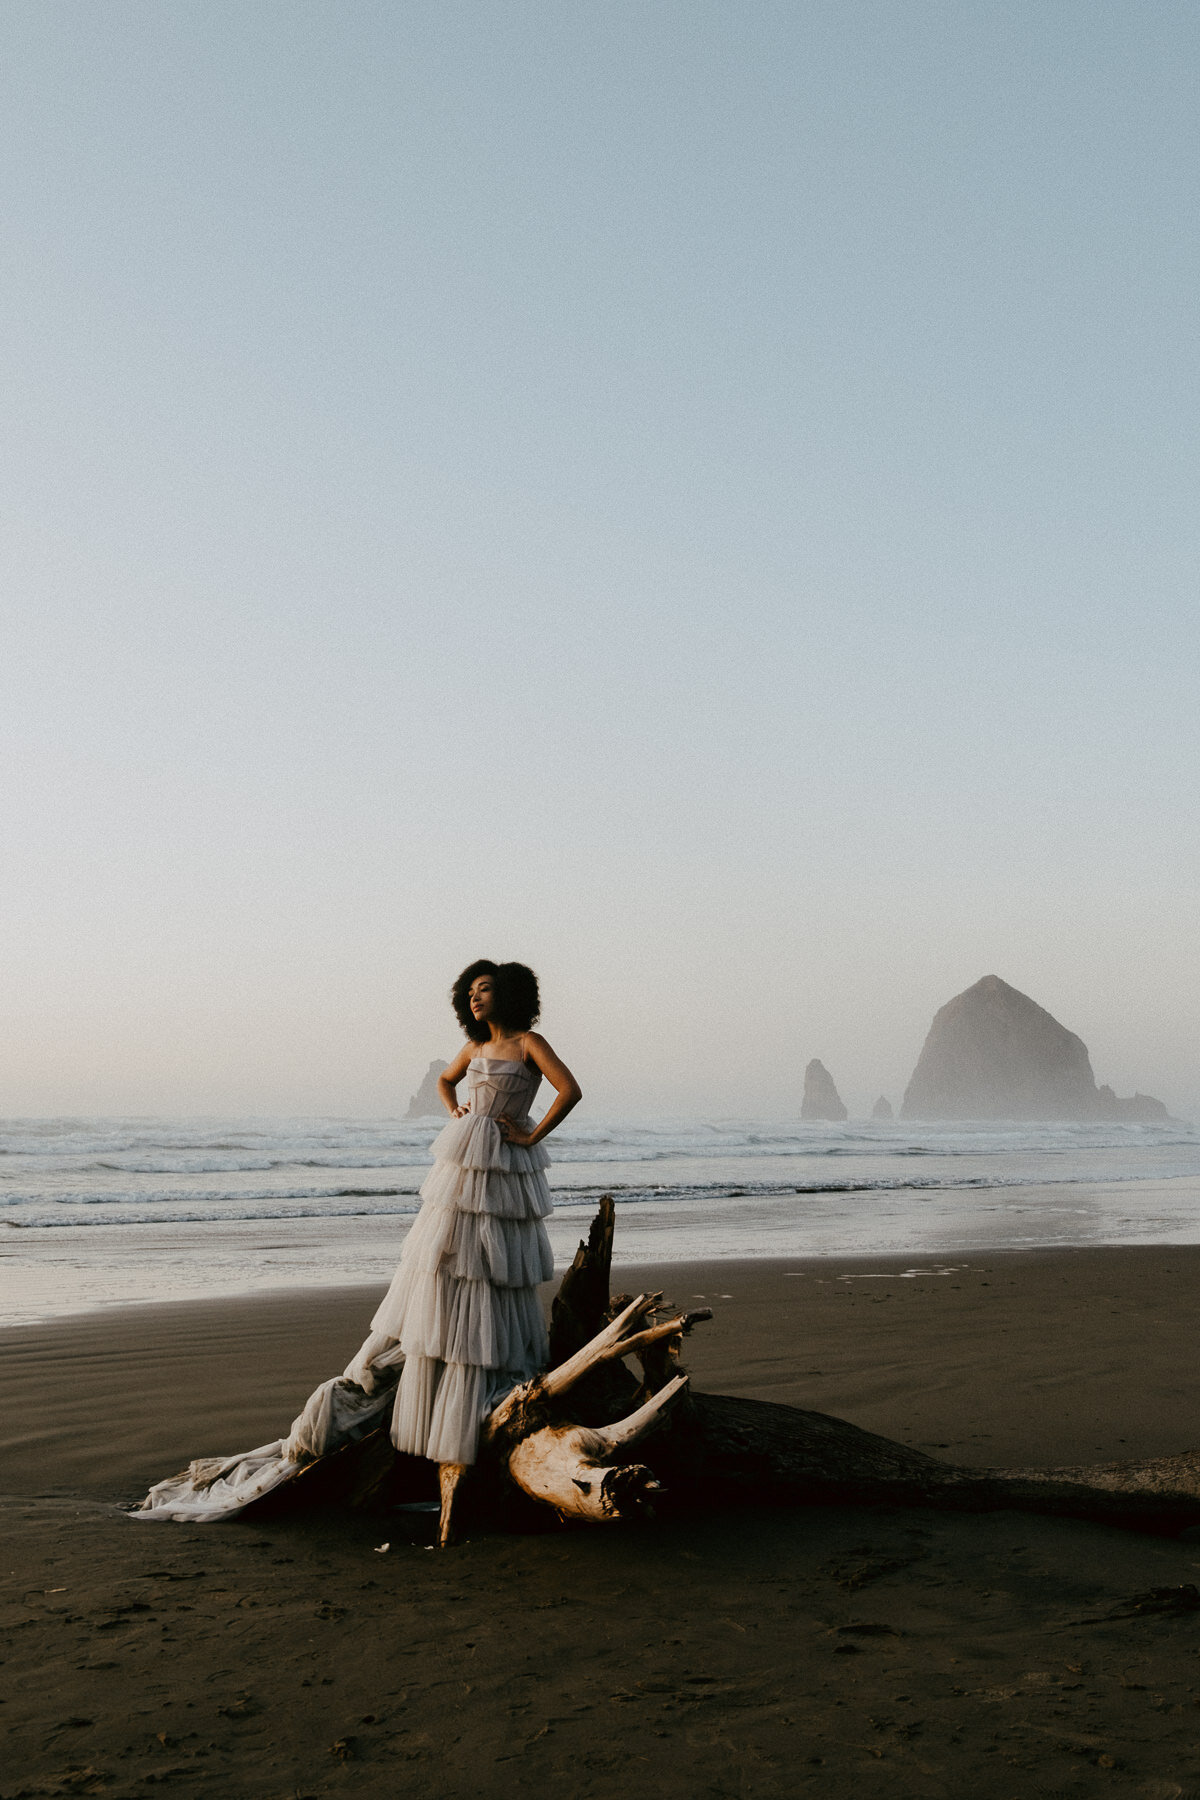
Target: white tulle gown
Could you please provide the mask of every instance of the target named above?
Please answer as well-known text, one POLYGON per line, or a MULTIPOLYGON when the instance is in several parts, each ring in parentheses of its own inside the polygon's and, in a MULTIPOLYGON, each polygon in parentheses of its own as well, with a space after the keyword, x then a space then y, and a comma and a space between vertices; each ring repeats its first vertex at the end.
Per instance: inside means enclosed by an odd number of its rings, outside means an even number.
POLYGON ((466 1076, 469 1112, 448 1123, 433 1143, 435 1163, 421 1190, 423 1204, 406 1243, 392 1285, 371 1322, 372 1335, 359 1355, 364 1363, 392 1361, 381 1339, 395 1343, 405 1356, 392 1420, 392 1440, 398 1450, 442 1462, 469 1464, 475 1460, 481 1421, 498 1399, 546 1365, 547 1328, 537 1288, 553 1274, 553 1261, 543 1220, 553 1208, 544 1172, 550 1161, 540 1145, 528 1148, 505 1143, 496 1120, 501 1113, 525 1130, 541 1073, 526 1062, 480 1056, 470 1061, 466 1076))

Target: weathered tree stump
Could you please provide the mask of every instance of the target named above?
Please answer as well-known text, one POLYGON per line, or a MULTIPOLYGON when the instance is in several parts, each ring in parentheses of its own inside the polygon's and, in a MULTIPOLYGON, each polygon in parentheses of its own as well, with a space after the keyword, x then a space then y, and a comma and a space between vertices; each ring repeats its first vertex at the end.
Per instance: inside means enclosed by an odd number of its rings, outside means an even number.
MULTIPOLYGON (((480 1459, 461 1485, 452 1481, 443 1495, 440 1537, 448 1542, 457 1506, 480 1521, 509 1522, 531 1503, 547 1520, 601 1522, 636 1517, 663 1501, 678 1508, 754 1503, 797 1505, 895 1505, 966 1511, 1013 1509, 1072 1516, 1168 1535, 1200 1524, 1200 1452, 1090 1467, 996 1470, 953 1465, 825 1414, 771 1402, 692 1393, 678 1359, 683 1337, 711 1311, 660 1313, 661 1295, 609 1298, 615 1208, 607 1195, 553 1302, 550 1332, 551 1367, 504 1398, 485 1422, 480 1459), (640 1381, 624 1363, 631 1354, 641 1363, 640 1381)), ((291 1502, 324 1471, 322 1493, 329 1491, 332 1464, 341 1462, 341 1490, 355 1505, 392 1501, 420 1475, 417 1460, 390 1455, 385 1432, 378 1431, 306 1471, 289 1485, 291 1502)))

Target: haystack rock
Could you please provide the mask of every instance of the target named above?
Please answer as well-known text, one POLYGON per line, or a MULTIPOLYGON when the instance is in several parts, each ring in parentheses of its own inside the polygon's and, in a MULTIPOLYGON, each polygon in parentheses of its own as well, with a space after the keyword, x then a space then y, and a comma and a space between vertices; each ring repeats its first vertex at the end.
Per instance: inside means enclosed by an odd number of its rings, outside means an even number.
POLYGON ((874 1105, 871 1116, 875 1120, 893 1120, 894 1116, 893 1108, 885 1096, 880 1096, 874 1105))
POLYGON ((991 974, 945 1004, 935 1016, 900 1109, 902 1118, 1043 1120, 1122 1119, 1168 1119, 1166 1107, 1146 1095, 1120 1101, 1109 1088, 1097 1088, 1086 1045, 1033 1000, 991 974))
POLYGON ((437 1086, 438 1078, 448 1066, 446 1062, 436 1059, 431 1061, 418 1089, 410 1101, 405 1117, 409 1120, 441 1115, 444 1110, 437 1086))
POLYGON ((819 1060, 814 1059, 806 1066, 801 1120, 845 1121, 849 1115, 841 1099, 831 1076, 819 1060))

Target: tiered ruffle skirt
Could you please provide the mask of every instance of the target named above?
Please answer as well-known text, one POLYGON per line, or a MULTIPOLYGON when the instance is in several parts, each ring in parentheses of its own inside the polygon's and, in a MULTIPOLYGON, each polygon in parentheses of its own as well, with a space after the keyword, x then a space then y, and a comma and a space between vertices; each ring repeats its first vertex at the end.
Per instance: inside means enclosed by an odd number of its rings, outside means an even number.
POLYGON ((542 1148, 505 1144, 495 1119, 486 1114, 468 1114, 450 1121, 433 1143, 435 1164, 421 1190, 423 1205, 406 1242, 395 1277, 372 1321, 372 1331, 399 1342, 405 1358, 393 1415, 392 1440, 398 1450, 441 1462, 470 1463, 475 1460, 481 1421, 498 1399, 546 1365, 547 1333, 537 1287, 553 1274, 553 1261, 543 1220, 553 1208, 544 1172, 550 1161, 542 1148))

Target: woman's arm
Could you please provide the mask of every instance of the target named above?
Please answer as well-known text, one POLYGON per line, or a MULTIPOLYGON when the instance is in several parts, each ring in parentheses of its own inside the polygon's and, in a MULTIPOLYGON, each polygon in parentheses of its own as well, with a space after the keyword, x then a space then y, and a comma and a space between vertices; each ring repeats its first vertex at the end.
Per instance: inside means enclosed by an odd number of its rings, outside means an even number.
POLYGON ((477 1047, 473 1043, 467 1043, 437 1079, 438 1092, 443 1104, 452 1117, 462 1117, 469 1109, 457 1103, 456 1086, 463 1077, 477 1047))
POLYGON ((544 1077, 556 1090, 556 1097, 539 1123, 527 1132, 517 1126, 504 1114, 497 1120, 505 1141, 521 1147, 531 1147, 553 1131, 582 1098, 582 1092, 575 1078, 545 1039, 531 1031, 525 1037, 527 1058, 536 1065, 544 1077))

